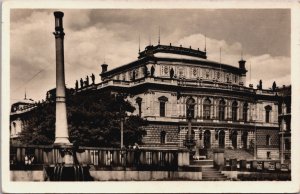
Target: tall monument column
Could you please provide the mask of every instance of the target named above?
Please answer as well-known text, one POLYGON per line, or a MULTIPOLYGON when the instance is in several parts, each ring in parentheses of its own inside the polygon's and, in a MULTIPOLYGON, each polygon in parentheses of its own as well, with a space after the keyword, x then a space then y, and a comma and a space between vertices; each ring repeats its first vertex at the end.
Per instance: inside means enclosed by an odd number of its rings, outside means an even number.
POLYGON ((55 21, 55 32, 53 33, 55 37, 56 55, 56 112, 55 135, 55 140, 54 144, 57 145, 69 145, 71 144, 69 140, 67 120, 66 104, 65 99, 66 94, 65 93, 65 84, 64 61, 64 35, 65 35, 63 27, 63 21, 62 19, 65 13, 57 11, 55 13, 54 11, 55 21))

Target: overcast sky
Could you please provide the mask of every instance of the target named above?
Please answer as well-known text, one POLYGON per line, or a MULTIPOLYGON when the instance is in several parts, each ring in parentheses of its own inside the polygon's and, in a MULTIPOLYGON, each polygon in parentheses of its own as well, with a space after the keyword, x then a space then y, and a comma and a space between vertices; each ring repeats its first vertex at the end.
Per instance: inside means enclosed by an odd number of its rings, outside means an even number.
MULTIPOLYGON (((244 10, 151 10, 103 10, 99 9, 89 10, 69 10, 62 10, 65 14, 64 19, 65 41, 65 69, 67 87, 74 87, 76 79, 83 78, 94 73, 96 77, 96 83, 100 82, 99 75, 104 58, 110 69, 123 65, 137 59, 138 53, 138 40, 140 34, 142 51, 151 41, 153 45, 157 45, 159 25, 161 33, 161 44, 167 44, 172 43, 172 45, 188 47, 204 50, 204 36, 206 33, 207 49, 207 55, 209 60, 219 61, 220 47, 222 48, 222 62, 238 67, 238 61, 241 57, 241 53, 243 49, 243 58, 247 61, 246 67, 249 71, 251 62, 251 82, 256 86, 260 78, 263 80, 263 88, 271 87, 272 82, 276 81, 277 85, 290 84, 290 10, 244 10)), ((55 39, 53 34, 54 28, 54 21, 53 10, 17 9, 11 11, 10 51, 11 55, 10 65, 11 69, 11 102, 24 98, 24 92, 26 88, 28 98, 39 100, 45 99, 46 91, 55 87, 55 39)), ((247 86, 250 82, 250 75, 248 71, 247 78, 247 86)))

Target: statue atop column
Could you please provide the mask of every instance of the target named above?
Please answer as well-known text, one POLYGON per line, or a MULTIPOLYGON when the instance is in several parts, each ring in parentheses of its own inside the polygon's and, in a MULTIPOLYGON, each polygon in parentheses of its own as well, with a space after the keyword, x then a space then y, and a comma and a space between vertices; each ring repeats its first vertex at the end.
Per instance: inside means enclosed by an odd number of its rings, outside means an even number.
POLYGON ((93 86, 95 83, 95 75, 93 74, 91 76, 93 86))
POLYGON ((86 86, 89 86, 89 76, 86 76, 86 86))
POLYGON ((80 81, 80 85, 82 89, 83 87, 83 79, 81 77, 80 81))
POLYGON ((75 87, 76 92, 78 89, 78 80, 76 80, 75 87))

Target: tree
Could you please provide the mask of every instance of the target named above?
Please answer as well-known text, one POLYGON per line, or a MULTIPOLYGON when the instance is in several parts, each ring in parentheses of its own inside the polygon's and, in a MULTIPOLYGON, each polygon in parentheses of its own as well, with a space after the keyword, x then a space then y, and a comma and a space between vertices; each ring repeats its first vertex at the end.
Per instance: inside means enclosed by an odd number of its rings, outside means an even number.
MULTIPOLYGON (((108 147, 120 147, 120 121, 121 117, 127 116, 124 124, 124 145, 133 145, 135 142, 141 144, 143 135, 147 132, 141 127, 147 124, 146 121, 139 117, 134 115, 128 116, 125 112, 133 112, 135 109, 125 97, 123 96, 117 98, 113 95, 109 93, 100 93, 97 91, 87 91, 89 92, 72 95, 67 96, 67 111, 68 125, 70 140, 74 145, 79 146, 108 147), (123 113, 120 111, 122 106, 123 113)), ((32 118, 26 128, 21 132, 20 139, 23 144, 46 145, 53 144, 55 136, 54 137, 55 125, 55 102, 49 102, 47 103, 43 103, 31 112, 31 118, 32 118)))

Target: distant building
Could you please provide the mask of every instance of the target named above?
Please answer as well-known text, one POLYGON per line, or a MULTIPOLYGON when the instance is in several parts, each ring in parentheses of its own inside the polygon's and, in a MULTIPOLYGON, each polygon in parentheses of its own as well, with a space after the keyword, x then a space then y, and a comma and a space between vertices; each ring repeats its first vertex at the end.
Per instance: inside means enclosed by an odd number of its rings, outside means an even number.
POLYGON ((29 115, 30 111, 36 107, 36 103, 31 99, 27 99, 25 95, 25 98, 15 103, 11 106, 10 121, 10 138, 15 139, 13 138, 17 138, 19 134, 27 124, 29 119, 30 119, 29 115))
POLYGON ((280 142, 280 149, 281 155, 285 161, 290 161, 291 159, 291 86, 285 86, 283 87, 278 89, 279 105, 279 126, 280 130, 279 134, 280 142))

